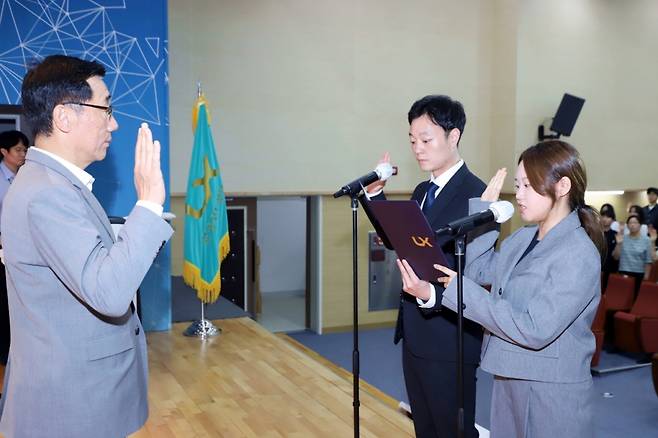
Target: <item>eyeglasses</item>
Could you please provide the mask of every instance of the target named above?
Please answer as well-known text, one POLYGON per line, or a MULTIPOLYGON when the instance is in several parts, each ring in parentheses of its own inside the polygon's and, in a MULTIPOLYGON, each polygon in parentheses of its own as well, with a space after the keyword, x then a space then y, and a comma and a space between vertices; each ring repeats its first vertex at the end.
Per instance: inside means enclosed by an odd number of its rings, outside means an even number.
POLYGON ((110 106, 104 106, 79 102, 63 102, 62 105, 67 105, 69 104, 74 105, 78 105, 99 109, 104 110, 109 118, 111 118, 113 112, 113 108, 110 104, 110 106))

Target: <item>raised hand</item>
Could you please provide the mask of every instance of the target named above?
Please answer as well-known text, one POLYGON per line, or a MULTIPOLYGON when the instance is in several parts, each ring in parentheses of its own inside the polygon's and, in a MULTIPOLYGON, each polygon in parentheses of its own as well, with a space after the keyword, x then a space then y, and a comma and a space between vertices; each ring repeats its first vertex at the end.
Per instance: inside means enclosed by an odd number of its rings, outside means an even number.
POLYGON ((163 176, 161 169, 160 156, 160 144, 158 140, 154 141, 152 137, 152 133, 147 123, 143 123, 138 131, 135 153, 134 181, 138 200, 150 201, 163 206, 165 198, 165 188, 163 176))
MULTIPOLYGON (((386 183, 386 181, 379 180, 373 183, 372 183, 365 188, 365 191, 370 194, 371 193, 375 193, 383 189, 386 183)), ((378 161, 377 165, 384 163, 390 163, 390 156, 389 152, 385 152, 382 158, 378 161)))
POLYGON ((625 224, 621 223, 619 223, 619 231, 617 232, 616 239, 617 244, 622 243, 624 239, 624 234, 625 224))
POLYGON ((500 168, 496 173, 491 179, 488 185, 485 190, 481 196, 482 201, 494 202, 498 200, 507 172, 507 168, 500 168))

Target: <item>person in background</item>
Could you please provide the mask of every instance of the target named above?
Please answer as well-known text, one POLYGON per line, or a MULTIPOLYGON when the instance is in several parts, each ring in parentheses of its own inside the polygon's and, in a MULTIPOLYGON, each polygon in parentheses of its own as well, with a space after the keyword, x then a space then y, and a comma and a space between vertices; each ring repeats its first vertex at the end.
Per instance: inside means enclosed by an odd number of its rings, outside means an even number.
POLYGON ((617 243, 616 239, 617 233, 612 227, 612 223, 616 223, 616 215, 613 207, 609 204, 603 204, 600 210, 600 220, 606 242, 606 253, 602 265, 602 271, 603 275, 602 280, 602 291, 606 291, 609 274, 618 272, 618 261, 613 255, 613 253, 617 243))
POLYGON ((627 219, 626 225, 627 231, 621 230, 617 234, 616 239, 617 243, 613 253, 614 258, 619 260, 619 273, 630 276, 635 279, 635 295, 636 297, 643 280, 648 280, 650 273, 652 264, 656 256, 655 243, 657 234, 655 229, 651 228, 650 236, 641 232, 641 218, 635 214, 631 214, 627 219))
MULTIPOLYGON (((590 438, 594 436, 594 392, 590 364, 595 348, 595 339, 591 327, 601 297, 600 278, 604 239, 597 212, 585 204, 584 198, 587 182, 584 165, 576 149, 563 141, 545 141, 526 149, 520 156, 515 176, 516 198, 521 219, 534 225, 522 227, 502 242, 498 252, 493 249, 498 232, 489 232, 473 240, 467 247, 464 283, 464 316, 482 325, 485 329, 482 352, 482 369, 494 375, 490 428, 492 438, 590 438), (480 285, 492 284, 490 293, 480 285)), ((481 211, 498 198, 505 174, 502 169, 493 178, 480 200, 471 204, 471 212, 481 211)), ((456 272, 436 264, 445 276, 438 279, 446 285, 442 303, 454 311, 457 307, 457 281, 453 281, 456 272)))
MULTIPOLYGON (((19 131, 15 130, 0 132, 0 152, 2 155, 2 160, 0 163, 0 215, 2 211, 3 201, 9 187, 20 167, 24 164, 26 152, 29 145, 29 141, 26 135, 19 131)), ((0 364, 6 365, 7 361, 10 341, 10 330, 9 315, 4 265, 0 265, 0 364)))
POLYGON ((4 197, 20 166, 24 165, 27 149, 29 146, 29 141, 26 135, 19 131, 13 130, 0 133, 0 152, 2 155, 2 160, 0 163, 0 215, 2 211, 2 205, 4 197))
MULTIPOLYGON (((649 233, 649 229, 646 223, 646 219, 643 208, 638 205, 631 205, 628 209, 628 214, 627 218, 633 215, 637 216, 640 222, 640 228, 639 232, 646 237, 649 233)), ((629 229, 622 227, 625 235, 629 235, 629 229)))
POLYGON ((619 223, 616 219, 616 215, 614 207, 610 204, 608 203, 604 203, 601 207, 600 212, 606 211, 611 212, 613 213, 615 218, 612 222, 610 226, 610 227, 613 231, 618 232, 620 228, 619 223))
POLYGON ((658 200, 658 188, 654 187, 649 187, 646 192, 647 194, 648 204, 643 209, 644 216, 646 221, 647 225, 653 226, 653 228, 658 229, 658 208, 655 208, 658 200))

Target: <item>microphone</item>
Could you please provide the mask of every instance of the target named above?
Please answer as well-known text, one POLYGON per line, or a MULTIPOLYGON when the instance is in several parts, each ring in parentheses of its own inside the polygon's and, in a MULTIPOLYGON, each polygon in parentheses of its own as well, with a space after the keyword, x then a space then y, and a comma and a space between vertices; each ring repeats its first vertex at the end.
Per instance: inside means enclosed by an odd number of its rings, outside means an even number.
POLYGON ((398 166, 393 166, 389 163, 380 163, 373 171, 357 179, 342 187, 341 189, 334 193, 333 197, 336 198, 346 195, 354 195, 358 193, 366 186, 379 180, 385 181, 393 175, 397 175, 398 171, 398 166))
POLYGON ((492 222, 503 223, 510 219, 514 212, 514 207, 509 201, 498 201, 490 204, 487 210, 456 220, 437 230, 435 235, 448 235, 452 236, 463 235, 477 227, 492 222))

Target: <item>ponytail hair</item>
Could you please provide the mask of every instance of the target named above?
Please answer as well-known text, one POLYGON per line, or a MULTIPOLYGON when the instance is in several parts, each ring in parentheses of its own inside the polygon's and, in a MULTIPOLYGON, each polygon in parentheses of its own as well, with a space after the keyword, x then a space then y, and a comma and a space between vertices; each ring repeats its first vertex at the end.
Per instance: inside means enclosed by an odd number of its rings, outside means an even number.
POLYGON ((576 210, 583 227, 601 255, 604 256, 606 252, 606 243, 598 212, 591 207, 585 204, 584 196, 587 185, 587 178, 584 164, 577 150, 571 144, 557 140, 551 140, 539 143, 526 149, 519 158, 518 163, 523 163, 528 179, 533 189, 542 196, 549 196, 555 203, 556 199, 555 185, 563 177, 569 178, 571 182, 571 189, 569 193, 569 203, 571 210, 576 210))
POLYGON ((607 252, 607 244, 600 221, 600 215, 595 209, 588 205, 583 205, 578 207, 578 214, 581 224, 603 258, 607 252))

